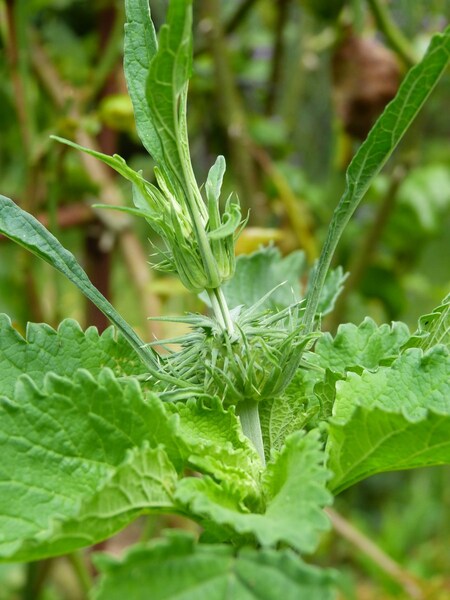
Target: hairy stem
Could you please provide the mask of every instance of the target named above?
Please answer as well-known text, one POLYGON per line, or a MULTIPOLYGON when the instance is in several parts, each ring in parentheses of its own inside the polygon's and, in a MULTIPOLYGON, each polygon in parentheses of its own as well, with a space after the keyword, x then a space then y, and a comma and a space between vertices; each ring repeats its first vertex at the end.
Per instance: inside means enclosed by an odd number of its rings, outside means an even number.
POLYGON ((259 416, 258 403, 254 401, 248 400, 237 405, 236 411, 239 417, 243 431, 246 436, 250 440, 257 451, 263 465, 266 466, 263 441, 259 416))

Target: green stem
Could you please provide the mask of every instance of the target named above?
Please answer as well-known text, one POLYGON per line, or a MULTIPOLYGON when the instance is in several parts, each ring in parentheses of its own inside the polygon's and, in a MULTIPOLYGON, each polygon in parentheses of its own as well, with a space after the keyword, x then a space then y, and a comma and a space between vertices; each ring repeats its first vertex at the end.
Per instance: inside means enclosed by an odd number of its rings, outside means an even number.
POLYGON ((81 589, 83 593, 87 597, 91 590, 93 586, 92 578, 88 570, 83 554, 79 552, 74 552, 67 555, 67 558, 72 566, 75 573, 81 589))
POLYGON ((222 327, 230 334, 234 334, 234 327, 229 310, 225 297, 221 288, 220 287, 211 290, 207 290, 208 295, 210 299, 211 305, 215 316, 222 327))
POLYGON ((259 416, 258 403, 254 401, 249 400, 238 404, 236 411, 240 419, 242 428, 245 435, 250 440, 257 451, 263 465, 264 467, 266 465, 261 428, 259 416))
POLYGON ((388 11, 384 5, 380 0, 368 0, 368 3, 372 12, 378 27, 385 36, 389 44, 392 48, 409 68, 417 63, 417 58, 413 48, 408 40, 392 19, 388 11))

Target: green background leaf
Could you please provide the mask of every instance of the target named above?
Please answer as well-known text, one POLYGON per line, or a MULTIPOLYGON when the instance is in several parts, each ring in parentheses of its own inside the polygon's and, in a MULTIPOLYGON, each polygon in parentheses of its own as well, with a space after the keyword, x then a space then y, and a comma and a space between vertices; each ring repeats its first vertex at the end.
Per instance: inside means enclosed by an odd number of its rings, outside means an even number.
POLYGON ((331 600, 334 596, 332 589, 333 575, 331 571, 321 570, 302 563, 294 553, 286 550, 274 551, 245 549, 235 554, 233 547, 220 545, 195 545, 192 537, 182 533, 168 532, 166 538, 147 545, 134 548, 120 562, 98 554, 96 563, 104 574, 94 600, 121 600, 126 596, 138 600, 203 600, 296 600, 306 598, 310 600, 331 600))

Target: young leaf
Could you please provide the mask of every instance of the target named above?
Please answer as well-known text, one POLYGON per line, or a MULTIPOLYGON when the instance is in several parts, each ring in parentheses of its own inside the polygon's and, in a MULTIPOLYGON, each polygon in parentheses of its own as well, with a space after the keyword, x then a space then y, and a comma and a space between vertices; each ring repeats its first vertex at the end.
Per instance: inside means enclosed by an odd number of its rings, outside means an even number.
POLYGON ((176 500, 194 515, 223 527, 241 536, 252 536, 263 546, 273 546, 281 542, 288 544, 300 552, 313 552, 317 545, 320 535, 328 526, 328 522, 321 509, 325 505, 330 503, 331 499, 326 490, 327 471, 323 465, 323 454, 317 430, 305 436, 303 432, 297 432, 287 439, 285 447, 272 463, 268 465, 263 484, 263 490, 267 498, 267 504, 264 514, 252 513, 241 501, 240 497, 227 486, 217 484, 211 479, 207 477, 200 479, 191 478, 182 480, 179 484, 176 493, 176 500))
POLYGON ((0 195, 0 233, 11 239, 48 263, 58 270, 77 286, 89 300, 95 304, 117 327, 147 367, 149 372, 158 376, 159 372, 159 367, 156 353, 150 348, 146 346, 136 333, 96 288, 92 283, 73 255, 61 245, 59 241, 35 218, 21 209, 9 199, 0 195))
POLYGON ((63 321, 56 330, 45 324, 28 324, 25 338, 18 333, 7 316, 0 314, 0 370, 2 374, 0 384, 0 394, 10 396, 14 391, 15 384, 20 375, 27 374, 40 388, 47 373, 51 372, 61 376, 70 376, 80 368, 87 369, 95 378, 105 366, 110 368, 116 377, 127 377, 147 374, 147 370, 127 341, 111 327, 100 335, 95 327, 90 327, 84 332, 76 321, 69 319, 63 321))
POLYGON ((138 134, 144 146, 157 163, 163 162, 163 152, 160 138, 153 120, 151 109, 147 101, 146 94, 147 81, 149 76, 151 62, 156 54, 158 45, 154 28, 151 18, 148 0, 126 0, 125 4, 127 19, 125 26, 124 57, 124 69, 129 93, 132 101, 138 134))
POLYGON ((395 98, 387 107, 370 132, 366 141, 362 144, 349 166, 346 176, 347 181, 344 193, 334 213, 317 267, 311 285, 303 320, 307 333, 313 329, 316 313, 326 276, 335 250, 343 231, 374 178, 385 164, 420 110, 446 68, 450 58, 450 26, 443 33, 433 36, 429 47, 421 62, 411 69, 403 81, 395 98))
POLYGON ((319 411, 319 407, 310 402, 314 395, 313 391, 315 383, 322 378, 321 371, 298 369, 292 381, 283 394, 272 399, 268 399, 260 403, 259 413, 266 458, 269 462, 273 450, 277 452, 281 451, 287 437, 295 432, 305 428, 319 411))
POLYGON ((196 544, 189 534, 171 531, 166 533, 166 538, 145 545, 134 547, 120 562, 104 555, 96 555, 95 562, 103 574, 99 587, 94 595, 94 600, 121 600, 126 596, 138 600, 174 600, 178 599, 189 600, 280 600, 298 600, 303 597, 312 600, 333 600, 333 573, 328 570, 323 570, 304 564, 293 552, 286 550, 277 551, 244 549, 237 553, 230 546, 196 544))
POLYGON ((224 482, 243 499, 248 496, 255 497, 259 496, 260 490, 260 477, 262 465, 256 452, 247 438, 243 435, 241 425, 232 407, 226 410, 218 399, 192 399, 185 403, 180 403, 175 406, 168 406, 168 410, 174 411, 179 417, 177 432, 188 449, 187 459, 192 467, 201 472, 213 476, 216 481, 224 482))
POLYGON ((31 560, 66 552, 101 541, 133 520, 144 511, 170 509, 177 476, 173 463, 181 470, 186 449, 175 433, 175 420, 166 414, 160 401, 153 396, 143 400, 138 384, 133 381, 119 383, 107 368, 95 378, 85 371, 77 371, 71 379, 48 375, 40 391, 26 375, 18 379, 14 395, 0 399, 0 443, 2 450, 0 510, 0 557, 7 560, 31 560), (164 443, 165 453, 158 445, 164 443))
POLYGON ((333 417, 330 424, 328 442, 329 461, 327 466, 335 473, 330 487, 336 493, 366 477, 379 472, 439 464, 450 463, 450 440, 448 434, 450 423, 450 363, 448 353, 443 346, 437 346, 424 355, 420 349, 410 349, 403 354, 389 367, 381 367, 375 372, 364 371, 361 375, 349 373, 348 379, 337 383, 333 417))

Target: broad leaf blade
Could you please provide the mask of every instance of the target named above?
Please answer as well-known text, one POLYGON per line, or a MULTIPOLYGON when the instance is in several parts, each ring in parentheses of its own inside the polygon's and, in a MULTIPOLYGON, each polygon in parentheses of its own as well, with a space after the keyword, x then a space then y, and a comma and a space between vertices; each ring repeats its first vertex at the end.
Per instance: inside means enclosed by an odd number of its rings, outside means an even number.
POLYGON ((312 552, 316 547, 321 533, 328 528, 328 522, 321 508, 332 501, 326 490, 326 481, 329 475, 323 464, 323 454, 316 430, 305 436, 302 432, 298 432, 287 439, 285 447, 276 459, 268 465, 263 486, 263 490, 267 498, 267 505, 263 513, 252 512, 242 503, 239 495, 228 486, 218 484, 206 477, 201 480, 192 478, 181 480, 176 493, 176 500, 193 514, 205 520, 207 525, 209 521, 245 539, 249 537, 255 538, 263 546, 274 546, 281 542, 288 544, 300 552, 312 552))
POLYGON ((126 596, 138 600, 198 600, 202 599, 215 600, 297 600, 302 597, 311 600, 332 600, 333 573, 318 569, 302 563, 295 554, 286 550, 274 551, 245 549, 236 554, 231 546, 195 544, 192 537, 182 533, 168 532, 165 539, 147 545, 133 548, 120 562, 98 554, 96 563, 104 574, 94 600, 121 600, 126 596))
POLYGON ((433 36, 429 47, 421 62, 411 69, 405 78, 395 98, 387 107, 352 160, 346 174, 346 189, 335 211, 311 286, 303 321, 307 331, 312 330, 323 285, 335 250, 343 231, 374 178, 382 168, 415 118, 445 70, 450 60, 450 26, 443 33, 433 36))
POLYGON ((50 264, 64 275, 82 291, 85 296, 99 308, 122 333, 125 338, 145 364, 155 372, 158 368, 157 355, 152 349, 146 346, 136 333, 92 283, 73 255, 61 245, 59 241, 35 218, 18 207, 12 200, 0 195, 0 232, 20 245, 50 264))
POLYGON ((398 322, 377 326, 373 320, 368 317, 358 326, 350 323, 340 325, 334 338, 328 333, 323 334, 316 343, 314 351, 305 355, 305 358, 308 362, 343 375, 349 370, 374 369, 380 365, 393 360, 399 355, 404 344, 409 338, 409 330, 405 324, 398 322))
POLYGON ((0 314, 0 394, 9 395, 13 394, 16 382, 20 375, 27 374, 40 388, 47 373, 51 372, 57 375, 70 377, 77 369, 84 368, 96 377, 104 367, 109 367, 117 377, 127 377, 147 374, 146 368, 124 337, 111 327, 100 335, 95 327, 90 327, 84 332, 76 321, 69 319, 63 321, 56 330, 45 324, 28 324, 25 338, 12 326, 9 317, 0 314))
POLYGON ((337 382, 334 417, 330 422, 328 444, 329 460, 328 465, 335 475, 330 487, 335 493, 366 477, 379 472, 439 464, 450 463, 450 439, 448 434, 450 422, 450 364, 448 352, 441 345, 424 354, 418 349, 409 349, 389 367, 381 367, 375 372, 364 371, 361 375, 349 373, 347 381, 337 382))
POLYGON ((152 395, 144 401, 138 383, 131 381, 118 383, 109 370, 104 370, 95 379, 85 371, 78 371, 71 379, 48 375, 41 390, 25 375, 19 379, 13 396, 0 398, 0 445, 2 449, 0 511, 0 557, 7 560, 29 560, 66 552, 100 541, 130 522, 143 511, 172 507, 171 499, 177 477, 173 463, 181 470, 186 451, 182 442, 176 438, 174 419, 166 414, 160 401, 152 395), (164 444, 165 451, 160 449, 159 444, 164 444))
POLYGON ((450 415, 443 415, 430 411, 425 418, 417 422, 412 422, 399 413, 387 412, 379 408, 371 408, 357 407, 350 420, 344 424, 331 424, 329 441, 330 459, 327 466, 334 472, 334 477, 330 484, 330 488, 333 494, 337 494, 360 481, 378 473, 431 466, 450 464, 450 415))

